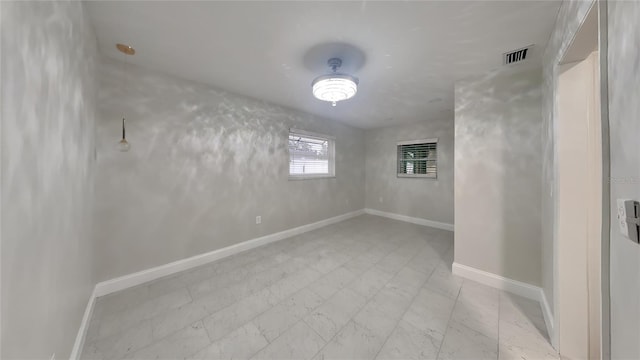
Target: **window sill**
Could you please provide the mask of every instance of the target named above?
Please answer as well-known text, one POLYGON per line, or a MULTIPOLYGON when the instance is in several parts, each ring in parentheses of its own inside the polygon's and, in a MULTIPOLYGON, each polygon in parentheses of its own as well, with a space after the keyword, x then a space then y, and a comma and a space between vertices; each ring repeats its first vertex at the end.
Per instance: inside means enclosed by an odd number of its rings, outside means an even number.
POLYGON ((305 176, 289 176, 288 179, 290 181, 306 180, 321 179, 329 179, 337 177, 334 175, 307 175, 305 176))
POLYGON ((400 178, 413 178, 432 179, 437 179, 437 175, 433 175, 429 174, 430 175, 424 174, 397 174, 397 177, 400 178))

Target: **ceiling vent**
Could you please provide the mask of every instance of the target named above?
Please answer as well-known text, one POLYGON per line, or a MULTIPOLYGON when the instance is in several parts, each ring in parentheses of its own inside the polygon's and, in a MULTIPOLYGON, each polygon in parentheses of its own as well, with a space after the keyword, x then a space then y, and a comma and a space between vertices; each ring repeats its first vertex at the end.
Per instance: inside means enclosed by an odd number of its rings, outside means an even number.
POLYGON ((504 65, 508 65, 521 62, 527 59, 527 56, 530 55, 531 49, 534 45, 529 45, 529 46, 509 52, 503 54, 503 61, 504 65))

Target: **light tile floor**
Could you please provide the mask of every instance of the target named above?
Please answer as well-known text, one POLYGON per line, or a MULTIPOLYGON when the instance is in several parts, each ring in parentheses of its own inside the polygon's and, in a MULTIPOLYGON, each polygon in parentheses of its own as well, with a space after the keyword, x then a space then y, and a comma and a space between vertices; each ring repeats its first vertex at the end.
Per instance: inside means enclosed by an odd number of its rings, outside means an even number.
POLYGON ((214 263, 97 299, 82 355, 86 359, 243 359, 464 359, 525 359, 558 358, 548 341, 540 306, 536 302, 496 290, 452 275, 453 233, 368 215, 364 215, 230 257, 214 263))

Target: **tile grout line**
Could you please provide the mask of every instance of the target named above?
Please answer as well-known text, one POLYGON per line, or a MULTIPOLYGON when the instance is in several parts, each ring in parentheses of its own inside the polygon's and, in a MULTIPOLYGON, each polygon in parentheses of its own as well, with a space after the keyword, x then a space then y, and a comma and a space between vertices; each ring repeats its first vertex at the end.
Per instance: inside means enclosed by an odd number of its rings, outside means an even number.
MULTIPOLYGON (((136 352, 149 347, 190 326, 198 322, 198 321, 202 321, 203 328, 204 328, 208 337, 211 343, 206 346, 212 345, 215 341, 211 340, 211 336, 208 331, 204 325, 204 319, 212 315, 213 314, 209 313, 203 317, 173 331, 169 333, 134 351, 136 352)), ((191 299, 191 301, 174 308, 168 309, 166 310, 171 311, 176 310, 184 306, 194 303, 197 300, 194 300, 187 285, 182 287, 186 289, 188 294, 191 299)), ((146 322, 150 323, 152 338, 153 336, 153 328, 151 325, 153 319, 167 313, 168 312, 163 312, 157 315, 147 318, 143 318, 141 322, 146 322)), ((277 267, 283 264, 282 263, 266 268, 270 270, 277 267)), ((266 287, 254 292, 248 294, 246 295, 251 295, 266 288, 266 287)), ((232 304, 219 310, 220 311, 228 307, 233 306, 232 304)), ((106 338, 110 336, 113 336, 117 333, 115 333, 100 339, 106 338)), ((223 288, 226 289, 234 285, 230 285, 223 288)), ((181 290, 179 289, 173 290, 175 291, 181 290)), ((126 329, 132 328, 131 326, 126 329)), ((205 348, 203 348, 198 350, 199 351, 205 348)), ((249 277, 257 275, 255 274, 249 277)))
MULTIPOLYGON (((176 333, 187 328, 188 327, 199 322, 201 322, 206 334, 208 339, 209 339, 210 343, 192 353, 191 356, 201 351, 210 346, 223 338, 216 340, 211 340, 211 336, 209 332, 204 324, 204 319, 212 315, 213 314, 209 314, 204 317, 197 320, 168 334, 149 344, 134 351, 133 353, 137 352, 156 344, 176 333)), ((256 317, 254 317, 246 323, 231 331, 224 336, 226 336, 250 322, 256 317)), ((226 307, 234 306, 232 305, 226 307)), ((148 319, 144 321, 148 321, 148 319)))
MULTIPOLYGON (((171 290, 164 293, 157 294, 156 297, 170 294, 179 291, 184 288, 191 300, 191 301, 174 308, 164 309, 166 310, 156 315, 146 318, 144 318, 140 321, 148 321, 161 315, 166 312, 174 310, 195 302, 194 298, 189 287, 196 284, 222 275, 222 273, 216 275, 213 277, 207 278, 191 283, 182 283, 180 287, 171 290)), ((132 306, 127 306, 121 311, 116 313, 121 314, 128 310, 132 309, 154 300, 156 298, 152 298, 148 300, 132 306)), ((262 256, 248 263, 252 265, 262 262, 266 258, 282 251, 278 251, 274 253, 262 256)), ((150 285, 158 282, 158 280, 153 281, 148 283, 139 285, 140 288, 145 288, 149 289, 150 285)), ((93 340, 95 341, 107 338, 116 334, 116 331, 112 334, 94 339, 93 340)), ((282 265, 282 263, 278 264, 275 264, 262 270, 270 270, 278 266, 282 265)), ((226 272, 229 272, 236 270, 243 265, 233 267, 226 272)), ((257 275, 258 273, 244 277, 242 280, 257 275)), ((224 289, 233 286, 233 282, 228 285, 223 288, 224 289)), ((121 329, 122 330, 130 329, 132 326, 121 329)), ((202 267, 211 266, 211 264, 207 265, 203 265, 202 267)), ((158 340, 163 339, 167 336, 164 336, 158 340)), ((184 327, 177 330, 176 331, 184 329, 184 327)), ((157 341, 153 341, 151 344, 155 343, 157 341)), ((184 271, 189 272, 190 270, 184 271)), ((169 278, 164 280, 171 279, 169 278)), ((174 332, 169 333, 173 334, 174 332)))
MULTIPOLYGON (((310 289, 308 289, 311 284, 317 281, 343 266, 343 264, 325 274, 308 266, 306 267, 324 275, 287 296, 282 300, 272 306, 268 309, 258 314, 249 320, 247 323, 251 322, 260 316, 268 311, 284 302, 290 296, 296 294, 302 290, 306 289, 319 296, 319 295, 314 292, 310 289)), ((267 340, 267 345, 266 345, 255 352, 250 358, 254 356, 262 350, 267 347, 277 339, 281 337, 284 333, 303 320, 302 318, 297 321, 291 326, 287 329, 281 333, 271 341, 264 339, 267 340)), ((244 325, 243 325, 233 330, 224 336, 226 336, 244 325)), ((220 341, 223 337, 207 345, 209 346, 217 341, 220 341)), ((346 246, 339 247, 339 249, 343 249, 350 245, 344 245, 346 246)), ((350 260, 354 258, 352 255, 349 259, 350 260)), ((314 329, 309 326, 313 331, 317 333, 314 329)), ((319 307, 325 303, 323 303, 317 306, 319 307)), ((318 334, 323 341, 324 339, 318 334)), ((297 271, 301 269, 295 270, 297 271)), ((207 317, 211 315, 205 316, 207 317)), ((263 337, 265 336, 261 334, 263 337)), ((201 349, 197 351, 201 351, 201 349)))
MULTIPOLYGON (((377 245, 369 246, 364 252, 353 255, 349 255, 348 260, 342 263, 326 273, 315 270, 322 275, 286 296, 281 300, 271 306, 266 310, 256 315, 242 325, 237 327, 226 334, 222 337, 215 341, 211 340, 211 336, 208 330, 204 325, 204 319, 224 309, 224 308, 209 314, 200 319, 190 323, 179 329, 168 334, 157 340, 130 353, 131 354, 154 345, 158 343, 177 332, 200 322, 204 329, 209 341, 207 347, 216 342, 222 339, 243 326, 253 321, 264 313, 281 304, 286 301, 291 296, 305 289, 317 295, 317 293, 310 289, 311 285, 316 282, 325 277, 332 272, 342 267, 367 253, 370 253, 374 250, 385 244, 384 242, 378 243, 376 241, 377 245)), ((309 249, 306 249, 304 253, 294 255, 299 248, 311 243, 310 240, 306 239, 294 248, 288 249, 285 253, 284 249, 260 255, 258 258, 244 265, 236 265, 225 272, 228 272, 232 272, 248 264, 254 266, 258 263, 268 258, 273 258, 278 254, 282 254, 286 255, 290 258, 281 263, 274 264, 265 269, 272 269, 283 265, 283 263, 292 262, 292 260, 300 258, 310 253, 322 246, 334 246, 340 243, 336 240, 332 241, 325 241, 317 246, 309 246, 309 249)), ((402 249, 405 245, 398 245, 402 242, 390 242, 395 246, 377 261, 363 271, 359 271, 357 276, 349 284, 350 284, 362 277, 363 274, 372 269, 386 257, 390 254, 402 249)), ((397 275, 402 269, 407 268, 408 264, 418 255, 409 258, 396 272, 392 273, 393 277, 388 281, 373 295, 358 310, 355 314, 360 313, 366 304, 370 303, 380 291, 382 291, 397 275)), ((315 333, 323 340, 322 338, 313 327, 309 326, 303 319, 303 317, 296 317, 299 319, 294 324, 283 331, 275 338, 270 343, 267 339, 268 344, 264 347, 256 351, 252 356, 253 356, 266 347, 295 325, 302 321, 315 333)), ((364 239, 351 242, 345 245, 336 247, 333 251, 341 251, 366 244, 370 244, 364 239)), ((303 268, 297 268, 287 276, 279 279, 271 284, 264 287, 259 290, 242 296, 241 298, 245 298, 250 295, 271 287, 281 281, 303 270, 303 268)), ((196 301, 191 293, 189 287, 200 282, 212 278, 205 278, 205 279, 191 283, 185 283, 181 286, 185 288, 191 301, 176 308, 170 309, 173 310, 192 303, 196 301)), ((330 342, 343 330, 345 326, 342 326, 338 331, 321 349, 321 350, 327 347, 325 346, 330 342)), ((433 274, 437 266, 436 266, 425 280, 418 289, 424 285, 433 274)), ((243 281, 250 278, 254 278, 258 273, 243 278, 243 281)), ((415 298, 419 292, 419 290, 412 298, 409 305, 415 301, 415 298)), ((348 283, 347 285, 340 288, 336 293, 341 290, 348 287, 348 283)), ((328 302, 327 300, 317 306, 319 307, 328 302)), ((145 321, 149 321, 157 316, 154 316, 145 320, 145 321)), ((204 348, 196 350, 192 355, 204 349, 204 348)), ((355 315, 350 317, 347 323, 355 317, 355 315)), ((306 268, 314 270, 312 267, 307 266, 306 268)), ((224 273, 222 272, 214 275, 220 275, 224 273)), ((397 324, 392 331, 392 332, 397 328, 397 324)), ((402 315, 398 321, 401 321, 402 315)), ((230 285, 226 287, 233 286, 234 285, 230 285)), ((380 349, 378 351, 379 354, 380 349)))
MULTIPOLYGON (((324 338, 312 327, 301 317, 295 322, 285 330, 283 331, 271 341, 267 340, 268 344, 258 350, 252 355, 248 358, 251 359, 258 353, 267 347, 274 342, 279 338, 286 332, 299 323, 302 322, 308 327, 315 333, 324 341, 324 338)), ((312 312, 312 311, 328 302, 328 299, 325 300, 324 298, 309 288, 313 282, 314 283, 330 273, 345 265, 342 265, 337 267, 333 270, 326 274, 320 278, 315 280, 311 283, 300 289, 293 294, 296 294, 305 289, 315 294, 321 298, 323 298, 324 302, 320 304, 315 308, 308 312, 305 316, 312 312)), ((252 321, 265 312, 255 315, 256 316, 249 321, 252 321)), ((277 303, 274 307, 285 301, 283 299, 281 302, 277 303)), ((336 293, 341 290, 340 288, 336 293)), ((333 297, 334 293, 331 297, 333 297)), ((265 311, 269 311, 270 309, 265 311)))
MULTIPOLYGON (((302 322, 308 327, 315 333, 319 336, 319 338, 323 340, 324 342, 324 338, 312 327, 302 318, 299 319, 299 320, 292 325, 287 329, 280 334, 275 338, 272 340, 274 341, 281 336, 287 331, 300 322, 302 322)), ((391 250, 377 262, 375 263, 362 273, 362 274, 366 272, 375 267, 375 266, 378 262, 382 261, 382 259, 397 249, 398 247, 394 248, 396 249, 391 250)), ((337 335, 342 328, 341 328, 330 340, 325 342, 325 343, 312 357, 312 358, 315 356, 324 349, 329 342, 337 335)), ((327 299, 321 304, 316 307, 317 308, 327 303, 332 296, 333 298, 333 296, 335 293, 328 299, 327 299)), ((313 292, 311 289, 307 289, 309 288, 310 284, 303 288, 313 292)), ((341 289, 339 289, 336 293, 347 287, 348 286, 346 286, 341 289)), ((267 347, 268 345, 259 350, 258 352, 267 347)), ((371 250, 377 246, 374 246, 369 249, 370 250, 371 250)), ((354 280, 348 284, 350 284, 357 279, 354 279, 354 280)), ((368 301, 364 303, 366 304, 370 301, 368 301)), ((371 297, 372 299, 375 295, 371 297)), ((309 312, 310 314, 313 310, 309 312)), ((381 287, 380 291, 382 289, 381 287)), ((351 319, 352 318, 348 319, 351 320, 351 319)), ((340 266, 341 267, 344 265, 340 266)), ((336 268, 337 269, 340 267, 336 268)))
POLYGON ((434 273, 437 266, 432 269, 432 270, 427 278, 422 283, 418 288, 418 291, 415 293, 407 307, 396 322, 396 324, 392 330, 385 339, 381 346, 378 350, 376 354, 372 359, 377 359, 377 358, 391 336, 398 327, 400 323, 405 315, 409 310, 413 304, 420 292, 420 290, 428 281, 434 273))
MULTIPOLYGON (((271 341, 271 342, 267 340, 268 344, 263 347, 254 353, 249 359, 252 359, 254 355, 258 353, 262 350, 267 347, 272 343, 279 338, 286 332, 299 323, 302 322, 308 327, 315 333, 324 341, 324 338, 312 327, 301 317, 301 318, 290 326, 271 341)), ((329 299, 325 299, 321 296, 309 288, 313 282, 314 283, 320 280, 321 279, 316 280, 297 291, 296 293, 305 289, 306 289, 317 295, 325 301, 312 310, 308 312, 305 316, 312 312, 312 311, 328 302, 328 300, 336 294, 334 292, 329 299)), ((340 265, 342 266, 335 267, 337 268, 328 273, 323 275, 323 277, 328 275, 330 273, 344 266, 345 265, 340 265)), ((319 351, 314 354, 314 356, 325 347, 328 342, 326 342, 326 343, 319 351)), ((365 272, 374 267, 377 262, 371 266, 371 267, 366 270, 365 271, 365 272)), ((376 247, 377 246, 373 246, 368 249, 368 251, 369 251, 376 247)), ((388 252, 385 256, 394 251, 395 249, 388 252)), ((341 289, 339 289, 336 293, 340 291, 345 288, 346 288, 346 286, 341 289)), ((252 319, 251 321, 261 315, 262 313, 252 319)), ((277 303, 279 304, 273 305, 276 306, 281 303, 277 303)), ((355 258, 352 255, 352 259, 355 258)), ((382 260, 381 258, 378 262, 382 260)))
MULTIPOLYGON (((399 323, 400 323, 407 312, 413 304, 420 292, 420 289, 424 287, 424 286, 433 275, 437 267, 437 265, 433 267, 433 268, 425 280, 421 284, 416 292, 412 298, 409 304, 405 310, 401 315, 397 321, 395 326, 382 343, 382 346, 378 350, 373 358, 373 359, 377 359, 377 358, 389 339, 393 333, 397 328, 399 323)), ((417 254, 411 258, 407 263, 411 262, 414 258, 418 256, 417 254)))
MULTIPOLYGON (((403 265, 400 269, 393 274, 392 278, 388 281, 358 309, 358 311, 339 329, 337 331, 330 340, 328 340, 324 346, 314 354, 314 357, 324 349, 346 326, 349 322, 353 320, 353 318, 359 314, 362 309, 374 299, 377 294, 381 292, 385 288, 387 284, 391 282, 397 275, 416 255, 415 255, 410 258, 403 265)), ((400 246, 395 249, 391 251, 372 266, 371 268, 375 267, 375 265, 381 261, 387 256, 396 250, 403 246, 400 246)))
MULTIPOLYGON (((107 294, 99 297, 95 300, 116 296, 118 293, 130 291, 140 288, 146 288, 149 290, 151 285, 154 285, 160 282, 174 279, 182 275, 181 273, 187 273, 192 272, 216 265, 219 265, 238 257, 244 253, 242 251, 241 253, 235 254, 227 258, 218 259, 212 262, 198 266, 194 268, 181 271, 177 273, 171 274, 128 288, 120 290, 114 293, 107 294)), ((260 262, 265 258, 273 254, 265 254, 245 264, 236 265, 226 271, 228 272, 237 269, 237 268, 260 262)), ((155 294, 156 297, 168 294, 176 290, 170 290, 168 291, 155 294)), ((132 305, 128 305, 123 309, 123 311, 142 304, 145 302, 140 302, 142 303, 132 305)), ((192 285, 192 283, 183 283, 180 287, 186 287, 192 285)), ((256 249, 245 250, 248 253, 256 249)), ((222 275, 220 274, 211 274, 214 276, 222 275)), ((209 279, 210 277, 204 278, 209 279)))
POLYGON ((444 333, 436 356, 436 360, 439 359, 441 350, 446 338, 453 316, 453 314, 455 310, 455 306, 457 305, 460 293, 465 283, 465 280, 463 280, 461 285, 457 292, 455 300, 454 305, 449 316, 449 319, 447 323, 447 328, 446 328, 444 333))
MULTIPOLYGON (((204 325, 204 319, 214 314, 209 314, 176 330, 171 332, 168 334, 140 348, 135 350, 132 354, 136 352, 140 351, 158 343, 172 335, 198 322, 202 322, 202 325, 205 330, 207 336, 210 341, 210 343, 206 346, 198 350, 191 354, 192 355, 202 350, 216 342, 216 341, 211 340, 211 336, 208 331, 204 325)), ((269 287, 274 284, 272 284, 259 290, 246 295, 251 295, 256 293, 269 287)), ((267 268, 267 269, 271 269, 283 265, 280 263, 267 268)), ((152 318, 143 319, 144 322, 150 322, 155 317, 150 317, 152 318)), ((234 304, 225 307, 217 311, 220 311, 226 308, 233 306, 234 304)), ((181 305, 182 306, 195 302, 192 300, 191 302, 181 305)), ((287 277, 280 279, 276 282, 284 280, 287 277)), ((238 329, 236 328, 228 333, 230 333, 238 329)), ((188 293, 190 293, 187 286, 186 288, 188 293)), ((222 288, 224 289, 234 285, 229 286, 222 288)), ((170 309, 174 310, 180 307, 175 308, 170 309)), ((250 323, 255 317, 249 321, 250 323)), ((260 260, 261 260, 265 257, 261 257, 260 260)), ((153 335, 153 328, 152 330, 151 329, 153 335)), ((236 269, 235 267, 232 269, 236 269)), ((269 256, 271 255, 266 255, 269 256)), ((253 274, 256 275, 258 274, 253 274)), ((238 327, 239 328, 242 326, 238 327)))

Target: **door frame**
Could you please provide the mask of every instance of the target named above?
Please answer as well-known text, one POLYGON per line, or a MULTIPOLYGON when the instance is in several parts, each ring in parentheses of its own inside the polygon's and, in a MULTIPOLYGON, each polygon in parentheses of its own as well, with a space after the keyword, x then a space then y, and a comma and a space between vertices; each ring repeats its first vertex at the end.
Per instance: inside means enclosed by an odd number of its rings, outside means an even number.
MULTIPOLYGON (((571 52, 593 41, 597 42, 598 59, 596 79, 596 95, 599 100, 599 107, 598 111, 600 123, 601 176, 599 180, 601 184, 601 199, 600 208, 596 209, 600 214, 600 239, 599 243, 600 273, 600 291, 598 295, 600 299, 599 344, 599 357, 603 359, 610 359, 610 312, 609 267, 610 215, 609 205, 610 201, 610 161, 608 101, 608 70, 607 55, 608 51, 607 40, 607 0, 596 0, 581 23, 579 29, 561 55, 561 61, 554 65, 554 96, 557 96, 557 91, 559 87, 559 77, 561 66, 569 60, 584 60, 591 52, 588 48, 582 49, 583 55, 580 59, 580 49, 576 50, 579 58, 568 59, 576 54, 571 52), (595 34, 587 28, 593 25, 594 20, 598 27, 595 34)), ((555 330, 551 335, 551 341, 555 348, 561 351, 560 346, 558 274, 558 220, 559 216, 558 201, 558 195, 554 199, 553 260, 554 285, 553 299, 555 312, 553 321, 555 330)), ((558 125, 557 119, 554 124, 554 193, 558 194, 558 125)), ((554 118, 558 119, 558 108, 557 103, 554 107, 554 118)))

